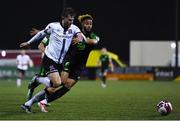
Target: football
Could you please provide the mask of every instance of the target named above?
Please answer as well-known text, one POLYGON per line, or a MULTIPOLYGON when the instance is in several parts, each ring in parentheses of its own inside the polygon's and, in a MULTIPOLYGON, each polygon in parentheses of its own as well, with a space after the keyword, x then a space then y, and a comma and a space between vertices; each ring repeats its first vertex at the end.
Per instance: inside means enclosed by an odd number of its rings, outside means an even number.
POLYGON ((161 114, 159 115, 167 115, 171 113, 173 108, 172 109, 172 105, 171 102, 167 101, 160 101, 157 105, 157 112, 161 114))

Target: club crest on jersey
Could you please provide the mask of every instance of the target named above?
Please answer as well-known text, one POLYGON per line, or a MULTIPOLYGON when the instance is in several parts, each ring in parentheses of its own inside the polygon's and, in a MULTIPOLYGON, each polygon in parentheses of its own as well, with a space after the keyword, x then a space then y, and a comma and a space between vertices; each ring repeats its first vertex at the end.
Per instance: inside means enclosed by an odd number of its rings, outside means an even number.
POLYGON ((52 65, 50 66, 49 67, 50 71, 52 71, 56 68, 52 65))
POLYGON ((72 34, 72 29, 68 29, 68 34, 72 34))

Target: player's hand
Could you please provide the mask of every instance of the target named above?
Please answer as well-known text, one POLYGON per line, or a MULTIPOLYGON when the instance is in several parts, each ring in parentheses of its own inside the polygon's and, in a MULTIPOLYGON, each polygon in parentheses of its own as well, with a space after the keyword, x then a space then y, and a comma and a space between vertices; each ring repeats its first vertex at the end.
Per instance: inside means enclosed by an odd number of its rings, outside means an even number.
POLYGON ((30 35, 32 36, 38 33, 40 30, 36 29, 37 28, 32 28, 30 31, 30 35))
POLYGON ((89 44, 94 45, 98 43, 99 42, 95 39, 90 39, 88 37, 86 43, 89 44))
POLYGON ((20 44, 20 48, 22 48, 26 49, 30 48, 30 45, 26 42, 24 42, 20 44))
POLYGON ((77 44, 79 41, 78 37, 73 37, 72 42, 73 45, 77 44))

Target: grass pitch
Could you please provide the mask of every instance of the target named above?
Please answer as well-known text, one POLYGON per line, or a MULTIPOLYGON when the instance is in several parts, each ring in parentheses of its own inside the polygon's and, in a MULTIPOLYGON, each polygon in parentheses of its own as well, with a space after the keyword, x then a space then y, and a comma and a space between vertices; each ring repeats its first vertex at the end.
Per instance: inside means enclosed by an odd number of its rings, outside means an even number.
MULTIPOLYGON (((61 98, 51 103, 48 113, 41 113, 37 105, 33 105, 32 109, 33 113, 31 114, 27 114, 21 110, 20 105, 24 103, 25 101, 27 90, 27 86, 28 82, 26 81, 23 82, 22 87, 18 88, 16 86, 15 80, 0 80, 0 120, 180 120, 180 83, 178 82, 143 81, 107 81, 107 88, 102 88, 99 81, 84 81, 80 80, 68 93, 61 98), (163 116, 159 115, 156 111, 156 104, 161 100, 167 100, 171 102, 173 107, 173 110, 171 114, 167 116, 163 116)), ((43 86, 39 86, 36 91, 38 91, 43 88, 43 86)))

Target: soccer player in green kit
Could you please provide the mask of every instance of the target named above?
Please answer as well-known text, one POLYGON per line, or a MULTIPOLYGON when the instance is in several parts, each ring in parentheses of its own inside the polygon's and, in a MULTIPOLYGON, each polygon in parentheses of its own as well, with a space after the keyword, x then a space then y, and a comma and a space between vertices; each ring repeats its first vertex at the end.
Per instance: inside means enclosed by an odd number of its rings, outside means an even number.
POLYGON ((114 69, 114 67, 111 59, 107 53, 107 50, 104 46, 101 50, 101 54, 98 61, 98 65, 100 65, 101 69, 101 77, 102 83, 101 84, 104 89, 107 85, 106 84, 106 79, 107 73, 109 69, 109 66, 112 72, 114 69))

